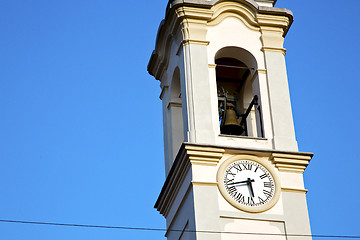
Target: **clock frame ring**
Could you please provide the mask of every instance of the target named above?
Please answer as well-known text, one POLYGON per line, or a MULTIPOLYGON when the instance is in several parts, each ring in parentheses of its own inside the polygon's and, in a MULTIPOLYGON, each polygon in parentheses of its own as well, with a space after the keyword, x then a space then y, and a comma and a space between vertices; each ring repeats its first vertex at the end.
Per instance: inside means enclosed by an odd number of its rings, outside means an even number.
POLYGON ((228 158, 221 164, 217 172, 217 185, 220 192, 224 199, 234 207, 242 211, 250 213, 259 213, 264 212, 270 209, 275 206, 279 199, 280 198, 281 190, 280 180, 278 176, 277 172, 274 167, 267 161, 258 157, 250 155, 237 155, 228 158), (266 169, 271 176, 273 180, 274 184, 274 193, 272 197, 269 201, 262 205, 258 206, 247 206, 235 200, 228 192, 225 186, 224 182, 224 178, 225 172, 231 164, 242 161, 248 161, 253 162, 260 165, 266 169))

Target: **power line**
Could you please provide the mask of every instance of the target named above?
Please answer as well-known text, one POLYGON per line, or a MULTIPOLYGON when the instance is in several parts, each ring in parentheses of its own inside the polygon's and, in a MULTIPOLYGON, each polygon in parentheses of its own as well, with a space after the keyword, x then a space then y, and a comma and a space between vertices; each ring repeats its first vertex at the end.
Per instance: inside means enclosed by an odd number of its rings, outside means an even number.
POLYGON ((71 227, 95 228, 110 229, 134 230, 143 231, 158 231, 165 232, 169 231, 178 232, 200 233, 217 234, 227 234, 248 235, 252 235, 275 236, 280 236, 303 237, 326 238, 339 238, 356 239, 360 239, 360 236, 340 235, 324 235, 314 234, 310 235, 306 234, 293 234, 271 233, 264 233, 242 232, 221 231, 191 230, 183 230, 171 229, 157 228, 135 227, 117 226, 101 225, 97 225, 75 224, 67 223, 45 222, 32 221, 10 220, 0 219, 0 222, 9 223, 31 224, 42 225, 62 226, 71 227))

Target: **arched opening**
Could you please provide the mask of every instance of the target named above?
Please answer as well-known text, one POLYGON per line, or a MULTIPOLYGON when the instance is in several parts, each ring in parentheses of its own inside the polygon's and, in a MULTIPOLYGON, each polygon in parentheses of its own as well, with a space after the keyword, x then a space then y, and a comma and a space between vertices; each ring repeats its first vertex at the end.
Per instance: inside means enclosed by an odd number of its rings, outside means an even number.
POLYGON ((216 68, 216 74, 218 102, 220 133, 224 135, 249 136, 252 137, 264 137, 262 122, 261 110, 258 87, 253 86, 258 84, 257 69, 256 59, 246 50, 236 47, 227 47, 218 51, 215 58, 216 68))
POLYGON ((183 119, 182 107, 181 92, 180 76, 180 72, 179 68, 176 68, 173 75, 170 87, 170 100, 167 107, 170 114, 170 123, 171 135, 170 140, 171 138, 171 150, 172 160, 174 158, 184 140, 183 119))

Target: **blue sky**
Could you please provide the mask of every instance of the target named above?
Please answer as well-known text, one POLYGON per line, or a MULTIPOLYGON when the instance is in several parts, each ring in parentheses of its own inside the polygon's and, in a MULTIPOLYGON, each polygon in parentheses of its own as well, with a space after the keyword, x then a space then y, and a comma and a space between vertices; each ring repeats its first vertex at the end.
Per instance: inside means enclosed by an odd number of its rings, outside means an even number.
MULTIPOLYGON (((153 207, 164 180, 162 120, 159 83, 147 73, 146 67, 154 45, 158 26, 164 15, 167 1, 69 0, 56 1, 52 0, 0 0, 0 219, 161 228, 165 226, 163 218, 153 207)), ((300 150, 314 152, 315 156, 305 173, 309 212, 313 234, 360 235, 359 221, 360 207, 359 174, 360 164, 359 141, 359 75, 360 63, 358 56, 360 51, 358 10, 360 6, 359 0, 338 1, 330 0, 304 1, 300 0, 278 0, 277 6, 291 9, 294 13, 295 21, 286 38, 285 47, 289 50, 286 56, 295 127, 300 150)), ((143 232, 126 230, 92 229, 0 223, 0 239, 12 240, 73 239, 164 239, 162 232, 143 232)))

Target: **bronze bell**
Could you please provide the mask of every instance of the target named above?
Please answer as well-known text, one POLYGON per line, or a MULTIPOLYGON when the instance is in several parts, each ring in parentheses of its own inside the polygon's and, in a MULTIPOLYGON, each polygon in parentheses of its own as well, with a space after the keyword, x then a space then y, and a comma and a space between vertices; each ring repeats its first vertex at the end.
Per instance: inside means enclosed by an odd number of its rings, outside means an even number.
POLYGON ((222 134, 233 135, 241 135, 244 131, 244 130, 239 123, 237 119, 235 108, 235 106, 231 103, 227 103, 226 106, 226 111, 224 115, 224 118, 221 124, 221 132, 222 134))

